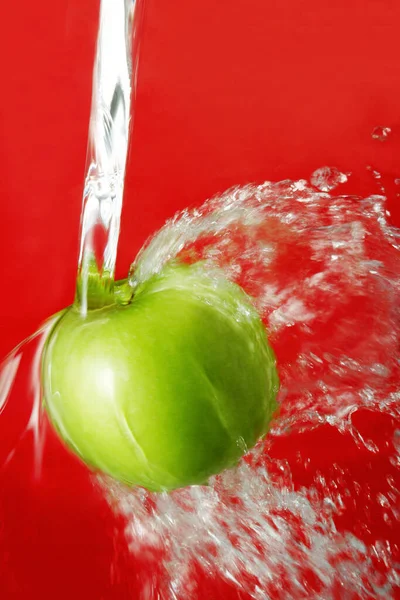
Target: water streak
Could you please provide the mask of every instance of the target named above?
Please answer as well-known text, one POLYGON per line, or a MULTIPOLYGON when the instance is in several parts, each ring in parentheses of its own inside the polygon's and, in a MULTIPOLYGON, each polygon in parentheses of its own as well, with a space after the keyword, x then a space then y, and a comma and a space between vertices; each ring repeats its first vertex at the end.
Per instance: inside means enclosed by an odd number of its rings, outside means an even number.
POLYGON ((136 0, 101 0, 99 29, 93 78, 92 104, 87 159, 87 172, 84 189, 81 225, 81 241, 78 267, 77 296, 83 316, 91 306, 100 306, 107 303, 112 292, 121 214, 130 125, 133 118, 133 109, 131 102, 135 89, 138 52, 139 47, 137 38, 140 21, 140 6, 136 0))
POLYGON ((55 323, 59 317, 59 313, 44 323, 37 331, 14 349, 4 360, 0 365, 0 413, 5 410, 12 395, 13 385, 18 376, 23 381, 25 377, 29 383, 29 388, 23 392, 28 395, 29 403, 29 414, 27 422, 23 427, 16 441, 0 463, 0 468, 6 468, 14 457, 21 443, 30 432, 32 436, 32 443, 33 465, 32 473, 33 479, 39 482, 41 477, 44 446, 45 440, 45 430, 43 416, 41 368, 42 356, 46 341, 55 323), (24 361, 26 372, 19 376, 19 369, 24 361))

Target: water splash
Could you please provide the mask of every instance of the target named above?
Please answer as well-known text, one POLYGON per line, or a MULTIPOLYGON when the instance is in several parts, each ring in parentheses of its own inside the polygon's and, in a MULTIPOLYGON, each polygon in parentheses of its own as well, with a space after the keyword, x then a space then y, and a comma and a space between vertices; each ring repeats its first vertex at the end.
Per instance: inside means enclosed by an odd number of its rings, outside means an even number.
POLYGON ((264 321, 279 359, 283 401, 278 429, 316 425, 324 421, 345 428, 350 424, 353 406, 380 406, 380 410, 394 411, 398 400, 397 382, 399 375, 398 348, 398 300, 400 276, 399 233, 386 223, 385 197, 375 195, 364 199, 353 196, 336 196, 316 192, 304 181, 285 181, 233 189, 205 204, 200 210, 184 211, 166 224, 141 252, 132 267, 130 279, 133 287, 161 269, 166 262, 176 256, 190 262, 203 260, 211 267, 222 268, 228 278, 242 286, 252 298, 264 321))
MULTIPOLYGON (((196 575, 197 569, 225 580, 252 599, 278 598, 393 597, 400 584, 400 573, 390 541, 383 539, 366 544, 352 532, 339 530, 336 519, 360 492, 362 485, 351 480, 333 464, 332 481, 317 475, 308 487, 296 489, 288 463, 271 458, 275 440, 296 432, 306 432, 326 424, 348 433, 362 450, 376 455, 380 450, 371 437, 363 436, 355 423, 360 408, 400 419, 399 323, 400 277, 399 231, 387 225, 384 196, 333 196, 318 191, 303 180, 237 187, 205 203, 201 209, 179 213, 146 245, 131 268, 130 281, 133 287, 161 269, 165 263, 176 257, 188 262, 205 261, 210 268, 222 268, 228 278, 240 284, 251 296, 264 321, 277 355, 281 379, 280 412, 269 437, 243 459, 238 468, 213 479, 208 487, 194 487, 159 496, 140 490, 130 490, 100 477, 100 483, 115 510, 127 519, 126 537, 131 551, 136 557, 146 556, 153 579, 147 582, 148 598, 198 598, 196 575)), ((368 511, 379 502, 383 521, 395 520, 400 493, 394 485, 364 499, 368 511)), ((398 468, 396 446, 391 461, 398 468)))
MULTIPOLYGON (((237 187, 205 203, 200 209, 182 211, 166 224, 145 246, 130 269, 130 282, 133 289, 175 257, 187 262, 205 261, 211 271, 216 267, 247 291, 261 315, 278 359, 281 380, 280 413, 268 437, 242 459, 238 467, 213 478, 208 486, 195 486, 166 494, 152 494, 141 489, 132 490, 99 475, 94 478, 117 516, 126 518, 126 547, 136 561, 141 600, 192 600, 207 597, 198 587, 200 574, 228 582, 240 597, 258 600, 269 598, 395 598, 400 590, 399 548, 391 533, 399 522, 400 432, 400 313, 400 232, 387 224, 384 196, 331 196, 302 180, 237 187), (354 475, 337 457, 343 438, 325 442, 332 445, 332 467, 322 473, 314 469, 311 476, 299 478, 285 450, 279 455, 276 448, 287 440, 295 446, 296 436, 317 433, 322 426, 350 439, 365 465, 365 474, 354 475), (376 422, 385 415, 395 423, 382 447, 373 431, 364 431, 359 422, 363 410, 373 415, 376 422), (383 466, 373 471, 373 458, 383 455, 383 466), (374 536, 369 529, 373 522, 378 523, 374 536)), ((6 397, 18 382, 26 348, 15 351, 1 373, 3 417, 12 404, 6 397)), ((31 394, 33 408, 24 431, 41 432, 35 394, 31 394)), ((295 466, 306 474, 309 456, 302 454, 295 466)), ((33 444, 33 455, 40 457, 40 446, 33 444)))
POLYGON ((373 130, 371 134, 372 139, 377 140, 381 142, 385 142, 388 138, 392 131, 390 127, 376 126, 373 130))
POLYGON ((227 472, 212 481, 210 487, 193 487, 167 494, 153 496, 143 490, 136 490, 129 493, 117 484, 102 480, 106 492, 118 511, 127 517, 126 536, 130 551, 139 558, 146 557, 149 572, 159 574, 155 588, 162 598, 199 598, 195 585, 197 569, 222 577, 234 585, 236 589, 254 600, 269 598, 335 598, 335 590, 341 589, 344 594, 372 600, 378 597, 389 598, 392 590, 400 584, 400 572, 397 566, 392 564, 390 547, 381 542, 368 546, 350 532, 339 532, 334 519, 340 508, 340 504, 321 477, 312 488, 296 491, 286 462, 272 461, 260 444, 235 471, 227 472), (376 571, 374 562, 378 548, 386 567, 384 573, 376 571))
POLYGON ((310 178, 311 184, 318 189, 324 192, 329 192, 335 189, 339 185, 347 182, 348 178, 348 175, 344 174, 334 167, 325 166, 320 168, 313 172, 310 178))
POLYGON ((20 380, 29 382, 29 388, 24 392, 28 394, 29 401, 28 418, 17 438, 6 453, 2 448, 3 461, 0 465, 0 469, 6 468, 13 459, 20 445, 27 435, 32 434, 32 444, 33 462, 32 475, 34 480, 39 481, 41 476, 45 436, 45 431, 43 419, 41 369, 42 355, 46 341, 58 317, 58 314, 40 327, 38 331, 16 347, 5 359, 0 365, 0 414, 6 409, 12 395, 13 385, 18 376, 22 364, 25 372, 19 376, 20 380))

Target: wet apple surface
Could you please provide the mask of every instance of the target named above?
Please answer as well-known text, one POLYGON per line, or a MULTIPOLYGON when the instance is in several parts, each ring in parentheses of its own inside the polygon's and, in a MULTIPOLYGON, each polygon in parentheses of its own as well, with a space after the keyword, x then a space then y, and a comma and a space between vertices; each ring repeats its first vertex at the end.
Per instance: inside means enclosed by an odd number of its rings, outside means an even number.
POLYGON ((90 312, 83 318, 76 307, 69 308, 58 322, 49 340, 44 358, 45 398, 49 413, 62 438, 89 464, 129 484, 137 484, 156 491, 203 483, 211 476, 234 464, 266 431, 277 405, 275 399, 278 388, 278 379, 273 351, 269 346, 262 322, 245 293, 237 286, 220 277, 211 277, 199 265, 166 267, 162 273, 141 284, 128 305, 113 304, 90 312))

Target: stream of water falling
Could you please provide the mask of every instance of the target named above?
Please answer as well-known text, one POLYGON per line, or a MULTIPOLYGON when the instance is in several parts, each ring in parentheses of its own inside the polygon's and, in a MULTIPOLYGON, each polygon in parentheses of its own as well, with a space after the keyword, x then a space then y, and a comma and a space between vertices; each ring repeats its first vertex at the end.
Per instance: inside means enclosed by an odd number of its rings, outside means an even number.
MULTIPOLYGON (((196 486, 165 494, 152 494, 141 489, 129 489, 97 474, 92 477, 116 514, 125 516, 125 551, 135 557, 140 581, 139 600, 205 600, 199 587, 200 573, 229 583, 241 599, 261 600, 272 598, 367 599, 400 597, 399 517, 400 477, 400 321, 400 232, 387 224, 384 196, 356 197, 336 194, 346 175, 324 167, 307 180, 240 186, 205 203, 201 208, 182 212, 165 225, 149 242, 132 265, 129 279, 133 289, 173 258, 191 262, 201 260, 224 271, 226 277, 240 284, 251 296, 262 317, 277 356, 281 380, 280 413, 269 436, 243 458, 239 466, 212 479, 209 486, 196 486), (300 444, 300 436, 324 431, 318 442, 329 468, 317 469, 315 453, 300 444), (379 425, 384 415, 390 424, 383 443, 374 428, 363 429, 361 415, 367 411, 379 425), (351 462, 365 461, 365 472, 355 478, 351 462), (354 447, 349 461, 342 446, 349 437, 354 447), (302 451, 297 456, 287 450, 298 444, 302 451), (379 472, 374 471, 375 457, 380 457, 379 472)), ((78 280, 78 299, 84 314, 100 291, 91 296, 91 276, 99 274, 105 302, 113 281, 128 138, 131 81, 129 41, 134 2, 103 0, 96 62, 78 280), (95 234, 99 226, 107 234, 99 249, 95 234)), ((29 405, 29 416, 18 433, 3 432, 11 437, 9 447, 1 458, 2 472, 11 464, 21 443, 31 434, 32 468, 39 486, 47 419, 41 411, 40 359, 49 324, 12 352, 0 368, 0 425, 23 398, 29 405)))
POLYGON ((138 52, 139 48, 138 33, 141 17, 141 4, 135 0, 101 0, 98 35, 94 69, 86 174, 82 206, 80 250, 78 268, 76 300, 84 316, 91 307, 98 307, 108 303, 113 292, 114 275, 119 234, 130 126, 133 116, 133 102, 135 89, 138 52))

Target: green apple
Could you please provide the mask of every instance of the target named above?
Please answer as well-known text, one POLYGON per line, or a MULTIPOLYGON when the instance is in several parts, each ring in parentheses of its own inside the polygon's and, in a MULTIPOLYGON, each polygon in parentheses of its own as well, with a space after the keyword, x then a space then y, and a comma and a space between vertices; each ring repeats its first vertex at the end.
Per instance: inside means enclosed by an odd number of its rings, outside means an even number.
POLYGON ((232 466, 267 430, 276 406, 276 396, 279 385, 274 356, 259 316, 242 289, 223 278, 209 275, 202 266, 170 265, 137 288, 131 302, 125 306, 117 303, 91 311, 83 318, 77 307, 71 306, 57 322, 47 344, 43 360, 44 389, 45 403, 51 419, 62 438, 87 464, 129 484, 136 484, 155 491, 168 490, 188 485, 206 483, 210 476, 232 466))

